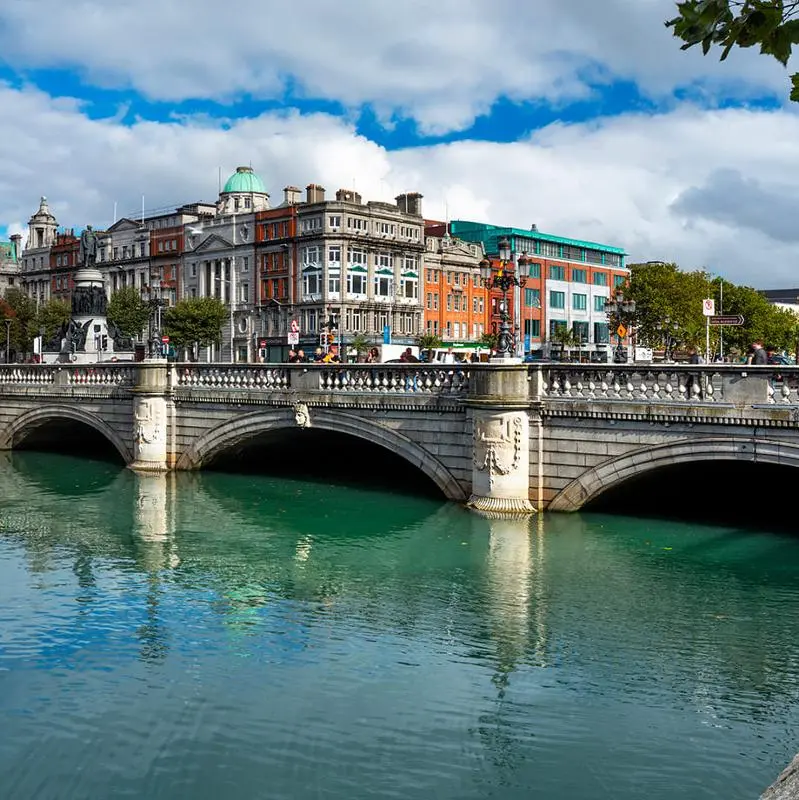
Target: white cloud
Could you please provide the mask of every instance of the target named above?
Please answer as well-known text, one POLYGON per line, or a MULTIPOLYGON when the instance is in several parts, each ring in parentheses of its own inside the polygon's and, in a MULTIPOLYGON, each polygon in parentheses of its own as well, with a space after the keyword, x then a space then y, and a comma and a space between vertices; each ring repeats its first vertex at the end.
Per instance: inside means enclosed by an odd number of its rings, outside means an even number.
POLYGON ((98 0, 83 0, 78 6, 59 0, 8 0, 0 5, 0 29, 5 29, 2 58, 15 70, 30 67, 76 68, 91 82, 113 88, 131 88, 157 100, 173 101, 188 98, 232 99, 246 92, 260 98, 281 98, 289 81, 304 96, 343 102, 348 108, 371 102, 383 117, 396 113, 416 118, 424 132, 437 133, 465 128, 500 96, 556 102, 588 95, 587 76, 636 81, 647 94, 668 98, 674 88, 705 80, 739 94, 767 89, 784 98, 788 91, 786 74, 776 63, 751 51, 736 51, 724 65, 695 51, 684 53, 662 22, 676 12, 673 0, 538 0, 524 5, 512 0, 406 0, 402 4, 374 2, 333 4, 325 0, 305 0, 290 4, 269 4, 259 0, 240 0, 232 5, 209 0, 140 0, 132 5, 98 0))
POLYGON ((114 120, 98 121, 87 118, 77 103, 0 86, 0 220, 14 231, 37 209, 39 194, 46 194, 61 225, 81 227, 89 221, 99 227, 110 223, 115 200, 121 214, 139 209, 143 193, 148 208, 216 198, 218 166, 223 166, 223 179, 239 164, 252 162, 279 203, 283 186, 321 182, 332 196, 336 189, 355 186, 365 199, 389 200, 401 191, 422 191, 427 217, 475 219, 527 228, 534 222, 543 231, 625 247, 634 260, 676 259, 685 267, 706 266, 734 280, 762 286, 794 283, 795 244, 785 235, 799 186, 799 118, 791 113, 738 110, 703 111, 687 106, 657 117, 629 115, 580 125, 550 125, 525 141, 507 144, 468 141, 390 152, 359 135, 344 121, 322 114, 275 113, 230 123, 227 131, 189 118, 168 123, 140 122, 126 128, 114 120), (746 200, 721 207, 712 198, 731 185, 752 203, 769 203, 769 210, 747 216, 746 200))

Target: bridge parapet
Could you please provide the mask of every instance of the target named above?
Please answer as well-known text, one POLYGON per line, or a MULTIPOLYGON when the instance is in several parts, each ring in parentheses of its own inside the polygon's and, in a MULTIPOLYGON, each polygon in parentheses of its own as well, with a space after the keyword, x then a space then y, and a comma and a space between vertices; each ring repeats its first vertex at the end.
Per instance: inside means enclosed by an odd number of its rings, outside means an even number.
POLYGON ((47 386, 63 387, 76 386, 96 386, 129 388, 135 385, 136 367, 132 364, 109 363, 93 365, 45 365, 41 364, 11 365, 0 365, 0 384, 5 388, 47 386))
MULTIPOLYGON (((646 366, 604 365, 600 366, 559 364, 535 366, 531 369, 542 371, 539 393, 541 399, 556 401, 600 400, 604 402, 633 402, 704 405, 726 405, 735 407, 767 405, 790 406, 799 404, 799 367, 735 365, 654 365, 646 366)), ((535 383, 531 381, 531 395, 536 396, 535 383)))

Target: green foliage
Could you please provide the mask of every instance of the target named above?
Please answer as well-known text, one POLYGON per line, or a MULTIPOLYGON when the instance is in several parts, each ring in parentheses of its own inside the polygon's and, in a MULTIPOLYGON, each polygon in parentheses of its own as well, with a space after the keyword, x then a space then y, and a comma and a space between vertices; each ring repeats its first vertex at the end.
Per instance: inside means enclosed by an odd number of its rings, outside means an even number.
POLYGON ((58 299, 52 299, 40 307, 36 316, 35 324, 37 331, 44 330, 44 337, 46 341, 51 340, 59 330, 69 323, 71 315, 71 310, 70 306, 66 301, 58 299))
POLYGON ((724 279, 723 284, 723 307, 721 279, 712 277, 704 271, 683 272, 673 263, 630 264, 631 276, 629 284, 625 289, 625 297, 636 301, 635 320, 638 342, 656 348, 664 347, 665 341, 664 321, 667 317, 678 325, 674 334, 682 346, 695 346, 704 351, 706 332, 706 321, 702 311, 702 300, 710 297, 716 299, 716 311, 725 315, 743 315, 744 326, 725 326, 722 333, 717 326, 711 327, 711 349, 718 350, 719 338, 723 335, 725 353, 735 349, 740 353, 746 353, 754 340, 760 340, 779 349, 793 348, 799 323, 796 314, 773 305, 758 291, 750 287, 738 286, 724 279))
POLYGON ((348 349, 354 349, 359 354, 366 352, 372 347, 372 345, 368 337, 361 333, 355 334, 348 345, 348 349))
MULTIPOLYGON (((684 42, 681 49, 685 50, 699 44, 706 55, 714 45, 722 48, 720 59, 724 61, 734 47, 746 48, 758 45, 762 54, 771 56, 785 67, 791 55, 793 45, 799 42, 799 0, 688 0, 677 3, 678 16, 666 22, 666 26, 672 28, 675 36, 684 42)), ((799 73, 791 76, 792 85, 791 100, 799 101, 799 73)))
POLYGON ((183 300, 167 310, 164 317, 164 333, 170 337, 170 343, 179 348, 198 346, 207 346, 220 340, 221 328, 228 315, 225 305, 215 298, 207 297, 196 297, 183 300))
POLYGON ((480 336, 479 343, 480 347, 485 349, 496 350, 498 343, 498 334, 494 333, 486 332, 480 336))
POLYGON ((565 348, 569 348, 581 345, 581 340, 572 327, 571 329, 565 325, 557 325, 550 338, 551 341, 565 348))
POLYGON ((20 288, 12 287, 5 292, 5 301, 11 312, 12 324, 10 330, 11 349, 17 352, 27 353, 32 350, 33 339, 38 333, 36 322, 37 311, 35 302, 30 298, 20 288))
POLYGON ((148 322, 150 315, 150 310, 147 303, 142 299, 138 291, 133 287, 125 287, 113 293, 109 301, 107 309, 107 319, 118 327, 123 336, 133 338, 139 338, 148 322))
POLYGON ((420 335, 417 340, 417 343, 421 351, 427 351, 441 347, 443 343, 442 339, 437 335, 429 333, 425 333, 420 335))

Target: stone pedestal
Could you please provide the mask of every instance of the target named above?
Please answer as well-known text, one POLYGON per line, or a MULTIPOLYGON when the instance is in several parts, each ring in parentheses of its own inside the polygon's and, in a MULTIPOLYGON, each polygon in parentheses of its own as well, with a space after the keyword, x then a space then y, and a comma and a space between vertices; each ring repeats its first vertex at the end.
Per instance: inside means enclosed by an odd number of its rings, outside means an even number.
POLYGON ((104 360, 110 360, 114 354, 114 342, 109 334, 106 316, 107 300, 105 292, 105 282, 101 273, 93 268, 82 268, 75 273, 72 300, 72 309, 70 329, 63 345, 61 361, 68 361, 81 364, 94 363, 104 360))
POLYGON ((131 469, 139 471, 159 472, 168 470, 167 463, 167 364, 164 359, 141 362, 136 371, 137 383, 133 390, 134 398, 134 429, 133 433, 134 459, 130 465, 131 469))
POLYGON ((471 372, 468 405, 472 408, 473 438, 472 493, 466 505, 484 513, 500 515, 528 515, 534 511, 529 499, 529 391, 526 368, 521 366, 498 368, 492 363, 491 369, 476 369, 471 372))

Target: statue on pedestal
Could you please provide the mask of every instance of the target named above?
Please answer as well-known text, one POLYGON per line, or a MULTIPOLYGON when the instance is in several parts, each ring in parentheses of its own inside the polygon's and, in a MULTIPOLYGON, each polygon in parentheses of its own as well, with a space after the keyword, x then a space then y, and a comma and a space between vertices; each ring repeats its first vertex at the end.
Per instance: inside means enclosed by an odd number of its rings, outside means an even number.
POLYGON ((79 264, 85 268, 94 268, 97 258, 97 237, 91 225, 87 225, 81 234, 79 248, 79 264))

